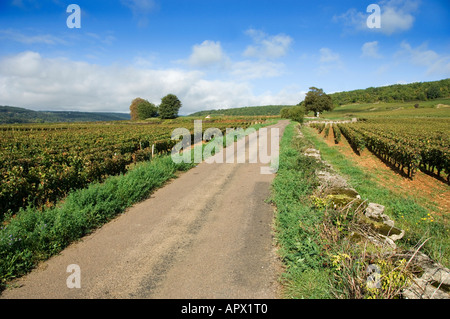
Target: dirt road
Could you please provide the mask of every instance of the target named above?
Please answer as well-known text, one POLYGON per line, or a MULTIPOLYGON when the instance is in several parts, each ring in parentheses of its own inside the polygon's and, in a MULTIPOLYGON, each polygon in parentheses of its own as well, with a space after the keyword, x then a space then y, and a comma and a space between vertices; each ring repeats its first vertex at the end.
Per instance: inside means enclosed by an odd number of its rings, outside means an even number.
MULTIPOLYGON (((61 254, 52 258, 24 277, 16 281, 16 288, 8 289, 2 293, 1 298, 203 298, 277 298, 279 267, 273 244, 272 229, 273 209, 265 200, 270 196, 270 186, 275 174, 261 174, 260 168, 268 164, 253 164, 247 163, 203 163, 183 174, 152 194, 150 198, 134 206, 100 229, 64 250, 61 254), (80 288, 68 288, 66 280, 71 274, 67 270, 68 265, 79 265, 80 288)), ((282 121, 271 127, 278 127, 281 135, 288 122, 282 121)))

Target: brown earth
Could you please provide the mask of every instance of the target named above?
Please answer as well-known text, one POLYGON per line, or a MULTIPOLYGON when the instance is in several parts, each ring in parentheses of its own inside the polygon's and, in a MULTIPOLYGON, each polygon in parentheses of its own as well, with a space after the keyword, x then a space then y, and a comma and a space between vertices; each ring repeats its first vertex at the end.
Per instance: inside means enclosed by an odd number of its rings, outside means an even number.
POLYGON ((328 146, 338 148, 341 153, 361 167, 377 176, 377 182, 382 186, 400 194, 423 198, 427 201, 433 203, 436 207, 436 211, 430 212, 441 215, 450 213, 450 188, 446 183, 420 171, 416 172, 413 179, 402 176, 399 172, 394 170, 375 155, 368 150, 364 150, 361 155, 356 154, 343 136, 339 144, 335 144, 334 139, 334 134, 332 129, 330 129, 329 137, 324 138, 324 131, 320 135, 328 146))
MULTIPOLYGON (((43 263, 28 275, 13 282, 11 286, 2 293, 1 298, 165 298, 169 299, 184 298, 279 298, 278 278, 281 267, 274 248, 272 228, 274 209, 266 201, 270 194, 270 189, 274 174, 261 174, 260 168, 268 165, 247 163, 202 163, 180 176, 152 194, 149 199, 136 205, 92 234, 71 245, 60 254, 43 263), (71 274, 67 272, 67 267, 73 263, 80 267, 81 288, 68 288, 66 281, 71 274)), ((281 136, 289 121, 282 121, 271 127, 279 127, 281 136)))

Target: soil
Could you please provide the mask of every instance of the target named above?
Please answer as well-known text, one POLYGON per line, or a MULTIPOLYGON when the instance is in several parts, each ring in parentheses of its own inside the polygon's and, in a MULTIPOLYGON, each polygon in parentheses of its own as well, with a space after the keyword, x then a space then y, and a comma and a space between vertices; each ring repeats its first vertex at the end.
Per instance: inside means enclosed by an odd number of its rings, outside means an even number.
MULTIPOLYGON (((60 254, 43 263, 29 274, 15 281, 2 293, 1 298, 106 298, 141 298, 188 299, 205 298, 260 299, 278 298, 280 289, 278 280, 282 267, 276 253, 272 230, 274 209, 266 200, 270 195, 270 189, 274 174, 261 174, 261 168, 268 164, 235 163, 201 163, 153 193, 150 198, 134 206, 92 234, 71 245, 60 254), (67 267, 73 264, 79 265, 81 288, 69 288, 66 282, 71 273, 67 273, 67 267)), ((282 121, 271 127, 279 127, 281 136, 289 121, 282 121)))

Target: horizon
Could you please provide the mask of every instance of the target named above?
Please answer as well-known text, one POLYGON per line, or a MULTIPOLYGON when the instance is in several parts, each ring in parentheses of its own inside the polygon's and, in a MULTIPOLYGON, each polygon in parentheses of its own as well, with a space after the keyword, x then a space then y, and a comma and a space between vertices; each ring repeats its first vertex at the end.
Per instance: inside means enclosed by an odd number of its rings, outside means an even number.
POLYGON ((132 100, 138 96, 158 106, 162 97, 170 93, 177 95, 183 105, 180 116, 208 110, 270 105, 294 105, 303 100, 310 87, 322 88, 327 94, 376 87, 442 80, 450 77, 449 3, 445 1, 398 0, 337 2, 329 0, 308 6, 306 1, 283 0, 279 1, 193 0, 188 2, 179 0, 118 0, 114 1, 13 0, 0 2, 0 105, 10 105, 37 111, 51 111, 127 113, 132 100), (370 25, 372 13, 366 10, 373 3, 380 8, 379 25, 370 25), (79 16, 68 8, 71 3, 80 7, 79 16))

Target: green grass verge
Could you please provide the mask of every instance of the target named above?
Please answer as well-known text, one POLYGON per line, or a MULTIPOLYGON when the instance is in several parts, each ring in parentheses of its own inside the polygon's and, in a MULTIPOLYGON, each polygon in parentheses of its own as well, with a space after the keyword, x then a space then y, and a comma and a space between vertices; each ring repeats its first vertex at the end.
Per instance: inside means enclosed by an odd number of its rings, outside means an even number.
POLYGON ((308 298, 321 299, 332 298, 330 291, 330 285, 331 271, 323 266, 326 258, 322 253, 319 225, 323 218, 323 212, 315 211, 310 202, 309 197, 318 183, 313 172, 321 165, 308 157, 302 155, 301 150, 303 146, 302 140, 295 137, 295 125, 291 123, 285 130, 280 146, 280 154, 279 169, 272 185, 272 194, 271 201, 277 206, 277 212, 275 220, 275 228, 276 236, 279 246, 279 253, 286 268, 282 279, 285 298, 308 298))

